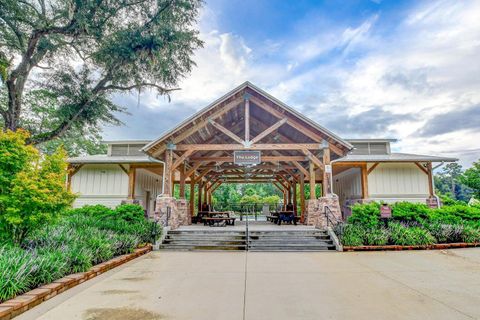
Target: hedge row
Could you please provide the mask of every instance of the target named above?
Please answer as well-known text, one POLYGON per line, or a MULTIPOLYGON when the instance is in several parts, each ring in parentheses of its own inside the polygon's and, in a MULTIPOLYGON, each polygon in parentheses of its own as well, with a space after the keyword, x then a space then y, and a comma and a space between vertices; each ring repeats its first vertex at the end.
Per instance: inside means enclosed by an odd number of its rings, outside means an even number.
POLYGON ((55 225, 45 227, 35 231, 19 246, 8 243, 0 246, 0 301, 4 301, 41 285, 49 283, 66 275, 73 273, 86 271, 94 265, 108 260, 116 256, 129 253, 142 244, 152 241, 154 235, 160 236, 161 231, 158 226, 148 221, 144 217, 143 209, 137 205, 121 205, 114 210, 101 206, 89 206, 68 211, 55 225))
POLYGON ((424 204, 401 202, 392 205, 392 218, 386 223, 380 219, 380 203, 373 202, 365 204, 357 204, 352 207, 352 214, 348 219, 347 223, 338 225, 336 231, 343 245, 349 246, 372 245, 428 245, 438 243, 468 242, 473 243, 480 242, 480 208, 463 205, 444 206, 438 209, 430 209, 424 204))

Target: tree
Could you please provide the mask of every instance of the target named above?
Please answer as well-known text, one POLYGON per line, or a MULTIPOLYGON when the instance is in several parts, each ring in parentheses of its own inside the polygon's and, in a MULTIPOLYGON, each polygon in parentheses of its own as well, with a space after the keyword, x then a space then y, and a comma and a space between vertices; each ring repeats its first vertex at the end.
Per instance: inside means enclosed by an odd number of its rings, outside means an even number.
POLYGON ((56 219, 64 209, 70 206, 75 196, 68 191, 65 186, 66 164, 65 160, 66 154, 61 148, 52 154, 41 157, 38 151, 33 146, 25 145, 29 135, 26 131, 19 130, 15 132, 0 132, 0 239, 7 240, 19 243, 35 229, 56 219))
POLYGON ((471 188, 476 199, 480 199, 480 160, 478 161, 473 163, 472 167, 466 170, 460 177, 460 181, 470 188, 471 188))
POLYGON ((0 114, 4 121, 3 129, 15 131, 22 126, 22 120, 25 116, 24 100, 33 88, 46 90, 54 96, 59 106, 55 112, 56 121, 54 128, 44 128, 30 137, 28 142, 36 144, 45 142, 64 135, 73 128, 97 128, 102 121, 116 122, 115 112, 123 110, 110 101, 112 93, 153 88, 161 95, 168 95, 178 85, 178 81, 189 73, 194 63, 191 59, 193 52, 202 45, 194 28, 201 0, 123 0, 113 1, 67 0, 62 1, 48 0, 2 0, 0 7, 0 77, 7 90, 7 105, 0 108, 0 114))
POLYGON ((442 171, 434 176, 435 187, 439 194, 445 197, 450 197, 454 200, 464 201, 462 202, 468 201, 471 195, 471 190, 464 184, 460 181, 460 177, 463 171, 462 166, 457 163, 449 163, 444 167, 442 171))

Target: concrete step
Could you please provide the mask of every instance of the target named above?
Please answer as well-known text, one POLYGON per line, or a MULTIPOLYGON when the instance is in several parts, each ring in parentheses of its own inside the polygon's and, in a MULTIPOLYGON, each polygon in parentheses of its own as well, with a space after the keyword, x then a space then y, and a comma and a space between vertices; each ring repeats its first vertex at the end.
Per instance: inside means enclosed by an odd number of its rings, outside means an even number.
POLYGON ((193 245, 188 245, 168 244, 162 244, 159 248, 163 250, 233 250, 246 250, 246 245, 197 245, 199 244, 193 245))

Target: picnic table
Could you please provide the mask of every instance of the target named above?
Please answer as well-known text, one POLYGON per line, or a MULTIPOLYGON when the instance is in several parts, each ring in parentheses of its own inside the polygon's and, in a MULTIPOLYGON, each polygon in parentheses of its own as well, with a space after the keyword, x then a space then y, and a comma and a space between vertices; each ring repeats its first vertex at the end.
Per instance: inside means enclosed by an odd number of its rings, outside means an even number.
POLYGON ((202 218, 204 225, 215 226, 219 226, 234 225, 236 218, 234 217, 230 217, 230 212, 209 212, 207 215, 202 218))
POLYGON ((282 222, 287 223, 292 223, 292 221, 294 225, 297 225, 298 220, 299 222, 299 217, 296 216, 294 211, 279 211, 277 212, 272 212, 271 215, 267 216, 267 221, 270 221, 276 224, 281 225, 282 222))

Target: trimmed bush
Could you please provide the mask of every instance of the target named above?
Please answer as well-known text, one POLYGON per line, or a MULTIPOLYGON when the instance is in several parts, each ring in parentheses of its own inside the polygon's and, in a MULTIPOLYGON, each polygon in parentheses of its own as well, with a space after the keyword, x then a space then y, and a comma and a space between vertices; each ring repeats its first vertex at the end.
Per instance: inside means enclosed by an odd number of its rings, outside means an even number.
POLYGON ((392 216, 395 220, 407 222, 412 221, 421 222, 428 219, 430 214, 431 210, 426 204, 405 202, 398 202, 392 205, 392 216))
POLYGON ((361 225, 367 228, 374 228, 379 225, 380 213, 380 204, 376 202, 370 202, 372 203, 360 204, 355 204, 352 208, 352 215, 348 219, 348 223, 357 224, 361 225))
POLYGON ((461 242, 464 229, 463 225, 458 225, 446 224, 438 222, 434 222, 426 225, 426 229, 436 238, 438 243, 450 243, 461 242))
POLYGON ((137 204, 124 204, 119 206, 114 210, 114 214, 116 219, 120 219, 127 222, 140 222, 144 220, 145 220, 145 213, 143 207, 137 204))

